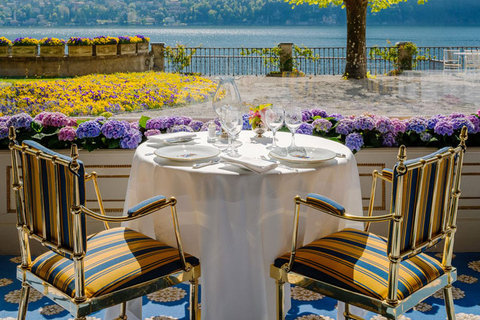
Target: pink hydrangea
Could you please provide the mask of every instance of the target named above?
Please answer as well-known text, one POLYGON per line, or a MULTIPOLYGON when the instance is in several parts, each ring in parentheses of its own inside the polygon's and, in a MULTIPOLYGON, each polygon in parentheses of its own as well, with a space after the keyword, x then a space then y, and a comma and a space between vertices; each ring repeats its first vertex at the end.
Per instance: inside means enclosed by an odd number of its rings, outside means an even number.
POLYGON ((58 139, 61 141, 73 141, 76 137, 76 129, 70 126, 66 126, 66 127, 61 128, 58 133, 58 139))

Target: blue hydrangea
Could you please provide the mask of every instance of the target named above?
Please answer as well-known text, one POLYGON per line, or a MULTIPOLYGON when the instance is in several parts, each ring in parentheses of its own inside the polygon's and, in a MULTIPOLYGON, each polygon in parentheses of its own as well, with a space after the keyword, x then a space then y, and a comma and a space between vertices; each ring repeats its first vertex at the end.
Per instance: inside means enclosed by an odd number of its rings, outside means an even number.
POLYGON ((319 132, 328 132, 332 127, 332 123, 326 119, 322 119, 320 118, 313 121, 312 125, 318 133, 319 132))
POLYGON ((197 132, 201 130, 204 124, 202 121, 198 120, 194 120, 192 121, 188 124, 193 130, 193 131, 197 132))
POLYGON ((8 126, 5 125, 5 123, 0 122, 0 139, 3 139, 8 138, 9 134, 8 126))
POLYGON ((142 136, 141 132, 135 129, 131 128, 129 128, 125 133, 124 137, 120 140, 120 147, 123 149, 134 149, 139 145, 142 140, 142 136))
POLYGON ((242 115, 243 123, 242 130, 251 130, 252 128, 252 127, 249 121, 249 114, 244 114, 242 115))
POLYGON ((416 117, 412 117, 407 121, 407 125, 406 130, 409 131, 413 131, 419 134, 427 130, 427 123, 425 119, 424 118, 416 117))
POLYGON ((168 128, 166 132, 168 133, 181 132, 194 132, 192 128, 190 126, 184 125, 175 125, 173 126, 168 128))
POLYGON ((323 118, 328 117, 328 115, 326 111, 322 109, 314 108, 310 110, 310 111, 312 118, 318 116, 319 116, 323 118))
POLYGON ((355 132, 347 135, 345 140, 345 144, 350 150, 355 151, 360 151, 362 146, 364 145, 364 143, 363 136, 359 133, 355 132))
POLYGON ((427 120, 427 129, 433 130, 438 121, 439 121, 446 118, 444 115, 436 115, 428 119, 427 120))
POLYGON ((372 118, 368 116, 357 116, 353 121, 353 127, 358 130, 372 130, 375 126, 375 124, 372 118))
POLYGON ((353 121, 350 119, 343 119, 341 120, 340 120, 335 130, 336 130, 336 133, 344 135, 346 135, 350 134, 353 130, 353 121))
POLYGON ((457 117, 458 118, 453 118, 451 121, 453 129, 455 130, 459 130, 464 126, 466 126, 468 130, 468 133, 475 133, 476 131, 475 127, 472 122, 468 119, 467 118, 457 117))
POLYGON ((426 132, 422 132, 420 135, 420 139, 425 142, 431 141, 429 140, 433 137, 432 136, 430 133, 426 132))
POLYGON ((95 120, 91 120, 82 123, 78 126, 77 131, 77 138, 81 139, 86 138, 93 138, 98 137, 101 133, 101 124, 95 120))
POLYGON ((111 139, 118 139, 123 137, 126 131, 130 128, 129 124, 125 121, 112 120, 108 120, 102 125, 101 130, 102 133, 106 138, 111 139))
POLYGON ((475 132, 479 132, 480 124, 480 119, 475 115, 470 115, 466 118, 473 124, 475 128, 475 132))
POLYGON ((390 132, 394 132, 394 126, 390 118, 382 116, 383 117, 378 117, 375 121, 375 127, 378 132, 385 134, 390 132))
POLYGON ((34 119, 29 115, 25 113, 21 113, 12 116, 8 119, 7 123, 7 127, 13 126, 17 129, 25 128, 26 129, 30 129, 31 123, 34 119))
POLYGON ((398 144, 393 133, 389 132, 382 135, 382 146, 387 147, 393 147, 398 145, 398 144))
POLYGON ((314 134, 313 133, 313 128, 312 124, 311 124, 304 122, 297 128, 296 133, 310 135, 314 134))
POLYGON ((310 110, 305 109, 303 110, 302 111, 302 121, 304 122, 308 122, 312 120, 312 112, 311 114, 310 110))
POLYGON ((448 119, 444 119, 439 121, 438 121, 434 128, 434 132, 437 134, 445 136, 451 136, 454 132, 453 126, 451 122, 452 121, 446 120, 448 119))

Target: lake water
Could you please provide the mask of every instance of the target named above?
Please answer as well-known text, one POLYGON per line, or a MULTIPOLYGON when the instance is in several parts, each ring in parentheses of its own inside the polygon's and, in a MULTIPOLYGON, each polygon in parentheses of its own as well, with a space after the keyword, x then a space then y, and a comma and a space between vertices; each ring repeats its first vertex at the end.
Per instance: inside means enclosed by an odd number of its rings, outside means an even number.
MULTIPOLYGON (((341 47, 346 45, 346 26, 279 27, 144 27, 103 27, 72 27, 46 28, 34 27, 30 28, 16 27, 0 27, 0 35, 12 40, 18 37, 33 37, 39 39, 45 37, 54 37, 66 39, 73 36, 93 37, 101 35, 116 36, 141 34, 150 37, 152 42, 163 42, 167 45, 183 44, 188 46, 219 47, 272 47, 281 42, 291 42, 297 45, 304 45, 308 47, 341 47)), ((411 41, 420 46, 480 46, 480 27, 465 27, 457 26, 453 27, 405 26, 367 26, 367 46, 387 46, 387 39, 392 43, 400 41, 411 41)))

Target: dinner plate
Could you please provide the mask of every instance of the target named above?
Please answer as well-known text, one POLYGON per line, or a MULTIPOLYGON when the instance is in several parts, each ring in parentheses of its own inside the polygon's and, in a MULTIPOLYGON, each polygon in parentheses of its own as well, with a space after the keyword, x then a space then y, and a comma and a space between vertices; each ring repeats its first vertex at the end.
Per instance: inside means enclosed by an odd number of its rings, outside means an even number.
POLYGON ((175 161, 184 161, 182 162, 200 160, 209 158, 219 155, 220 151, 214 147, 198 145, 176 145, 174 146, 169 146, 158 149, 154 151, 154 154, 159 157, 175 161))
POLYGON ((306 156, 293 156, 289 154, 285 156, 270 152, 269 155, 270 157, 275 158, 279 160, 295 163, 317 163, 330 160, 336 157, 336 153, 330 150, 321 148, 309 147, 304 147, 306 152, 306 156))

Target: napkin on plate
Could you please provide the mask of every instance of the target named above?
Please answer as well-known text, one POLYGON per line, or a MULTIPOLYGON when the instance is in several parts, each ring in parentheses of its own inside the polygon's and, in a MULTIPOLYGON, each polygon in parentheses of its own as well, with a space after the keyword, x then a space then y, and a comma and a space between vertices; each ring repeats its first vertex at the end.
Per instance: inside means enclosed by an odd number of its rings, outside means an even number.
POLYGON ((155 142, 174 142, 180 140, 185 140, 192 139, 197 136, 196 135, 195 133, 185 132, 174 132, 176 133, 171 133, 159 134, 146 137, 148 141, 155 142))
POLYGON ((223 161, 235 164, 239 164, 245 167, 250 170, 260 174, 267 172, 277 167, 279 165, 276 163, 274 163, 257 158, 245 156, 235 157, 231 157, 227 155, 220 155, 220 157, 223 161))

